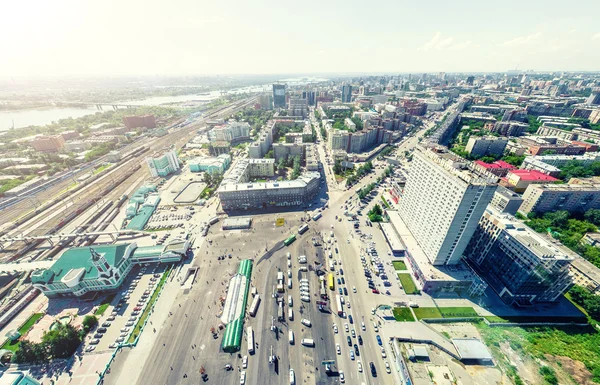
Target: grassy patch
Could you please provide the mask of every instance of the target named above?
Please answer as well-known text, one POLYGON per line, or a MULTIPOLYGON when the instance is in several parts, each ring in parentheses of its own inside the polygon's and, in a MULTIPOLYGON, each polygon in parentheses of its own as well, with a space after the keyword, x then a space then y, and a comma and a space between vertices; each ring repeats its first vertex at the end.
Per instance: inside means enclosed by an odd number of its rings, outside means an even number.
POLYGON ((398 276, 406 294, 414 294, 419 293, 419 291, 414 283, 410 274, 406 273, 399 273, 398 276))
POLYGON ((108 296, 105 299, 95 312, 94 315, 98 316, 98 317, 102 316, 110 304, 111 301, 115 298, 116 294, 112 294, 108 296))
MULTIPOLYGON (((38 320, 44 316, 44 313, 34 313, 18 330, 22 337, 31 329, 38 320)), ((19 340, 11 341, 9 340, 0 347, 0 349, 6 349, 15 352, 19 349, 20 342, 19 340)))
POLYGON ((111 164, 106 164, 97 168, 93 171, 93 175, 99 174, 100 173, 110 167, 111 167, 111 164))
POLYGON ((507 323, 510 321, 506 319, 498 316, 485 316, 482 318, 485 318, 488 322, 493 323, 507 323))
POLYGON ((513 349, 523 356, 528 355, 536 359, 546 360, 544 355, 564 356, 582 362, 592 374, 594 382, 600 382, 600 334, 592 326, 584 327, 575 326, 563 327, 533 327, 529 328, 513 327, 508 328, 500 327, 490 327, 483 323, 476 323, 478 328, 485 342, 497 356, 501 357, 500 344, 508 341, 513 349))
POLYGON ((382 201, 384 206, 389 209, 390 207, 390 206, 386 199, 382 196, 381 195, 381 199, 382 201))
POLYGON ((393 314, 396 320, 396 321, 403 322, 411 322, 415 321, 414 317, 410 309, 411 308, 403 307, 397 307, 393 308, 393 314))
POLYGON ((405 263, 402 261, 396 261, 392 262, 392 263, 395 270, 407 270, 405 263))
POLYGON ((443 318, 442 314, 441 313, 438 308, 434 307, 421 307, 419 308, 414 308, 413 310, 415 315, 417 319, 432 318, 443 318))
POLYGON ((170 270, 164 273, 151 296, 148 303, 135 326, 134 330, 127 341, 127 343, 133 343, 141 332, 142 328, 152 309, 165 282, 169 275, 170 270))
POLYGON ((475 310, 471 307, 438 307, 439 310, 443 318, 452 318, 473 317, 477 317, 479 316, 475 310))

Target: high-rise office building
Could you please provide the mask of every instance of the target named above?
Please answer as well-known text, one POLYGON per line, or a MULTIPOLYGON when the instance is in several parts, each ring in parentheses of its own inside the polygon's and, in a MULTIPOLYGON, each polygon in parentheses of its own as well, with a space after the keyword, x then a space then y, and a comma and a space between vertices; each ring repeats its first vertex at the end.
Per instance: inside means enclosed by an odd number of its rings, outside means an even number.
POLYGON ((284 84, 273 84, 273 102, 274 108, 285 108, 286 106, 286 85, 284 84))
POLYGON ((600 105, 600 89, 596 88, 593 88, 591 94, 586 101, 586 104, 591 105, 600 105))
POLYGON ((472 163, 449 152, 444 148, 428 148, 417 145, 411 164, 410 172, 406 182, 403 196, 399 204, 399 214, 425 254, 433 265, 450 265, 458 263, 486 207, 490 202, 496 189, 497 177, 487 172, 476 169, 472 163))
POLYGON ((342 89, 342 93, 341 98, 342 103, 350 103, 352 98, 352 86, 350 85, 343 85, 342 89))
POLYGON ((564 247, 555 245, 552 240, 538 234, 509 215, 500 213, 489 206, 481 218, 476 231, 473 235, 465 253, 468 262, 487 282, 506 304, 521 306, 530 306, 538 302, 553 302, 559 299, 571 286, 571 279, 569 273, 569 265, 574 259, 564 247))

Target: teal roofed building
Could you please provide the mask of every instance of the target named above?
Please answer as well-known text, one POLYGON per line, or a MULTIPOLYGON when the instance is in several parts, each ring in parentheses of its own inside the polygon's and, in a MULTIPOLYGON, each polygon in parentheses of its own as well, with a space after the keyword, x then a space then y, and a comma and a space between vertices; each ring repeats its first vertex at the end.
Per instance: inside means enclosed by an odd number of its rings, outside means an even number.
POLYGON ((80 297, 89 293, 102 292, 108 292, 118 289, 134 266, 138 264, 158 262, 165 263, 180 261, 185 255, 189 247, 189 242, 184 239, 175 239, 164 246, 156 246, 138 247, 136 243, 130 243, 111 245, 101 245, 90 247, 77 247, 66 250, 55 262, 50 268, 36 271, 32 274, 31 279, 33 286, 40 290, 48 297, 75 296, 80 297))
POLYGON ((36 380, 25 373, 20 371, 13 371, 11 372, 4 372, 0 378, 0 385, 40 385, 41 383, 36 380))
POLYGON ((223 174, 229 167, 231 163, 231 156, 228 154, 222 154, 216 157, 212 157, 196 158, 189 162, 189 167, 191 172, 201 172, 205 171, 211 174, 223 174))

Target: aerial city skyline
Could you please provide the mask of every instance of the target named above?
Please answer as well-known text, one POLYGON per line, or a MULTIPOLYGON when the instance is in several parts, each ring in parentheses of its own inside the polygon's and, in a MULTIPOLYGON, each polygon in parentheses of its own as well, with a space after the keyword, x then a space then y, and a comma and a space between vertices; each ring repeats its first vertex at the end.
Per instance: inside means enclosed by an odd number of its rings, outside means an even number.
POLYGON ((0 384, 18 385, 212 384, 217 385, 600 385, 600 34, 597 2, 509 1, 499 4, 475 2, 337 1, 275 2, 113 1, 95 4, 66 0, 6 3, 0 30, 3 58, 0 69, 0 384))

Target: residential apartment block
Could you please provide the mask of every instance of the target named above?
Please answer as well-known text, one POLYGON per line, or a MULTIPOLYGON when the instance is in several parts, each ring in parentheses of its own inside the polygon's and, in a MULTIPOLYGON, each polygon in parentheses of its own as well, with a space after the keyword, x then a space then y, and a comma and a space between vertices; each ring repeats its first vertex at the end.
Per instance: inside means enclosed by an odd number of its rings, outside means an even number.
POLYGON ((246 122, 242 122, 230 121, 225 124, 216 126, 208 132, 208 138, 210 142, 224 141, 229 142, 233 144, 237 143, 241 141, 248 140, 250 137, 251 126, 246 122))
POLYGON ((449 152, 441 147, 429 148, 419 145, 415 149, 403 195, 398 206, 402 219, 433 265, 455 264, 459 262, 470 238, 477 227, 478 222, 486 207, 490 202, 496 189, 497 176, 477 170, 472 163, 449 152))
POLYGON ((490 136, 480 137, 473 136, 469 138, 469 139, 465 148, 466 152, 474 157, 481 157, 489 155, 502 155, 506 146, 508 142, 508 138, 490 136))
POLYGON ((205 157, 193 159, 188 162, 189 167, 191 172, 201 172, 205 171, 211 174, 223 174, 229 167, 231 163, 231 156, 228 154, 222 154, 216 157, 205 157))
POLYGON ((488 208, 482 216, 478 226, 466 249, 465 256, 469 264, 479 273, 506 304, 521 306, 530 306, 539 302, 556 302, 572 285, 569 270, 570 264, 574 259, 564 247, 555 245, 552 241, 538 234, 508 214, 502 214, 492 208, 488 208))
POLYGON ((518 194, 502 186, 498 186, 498 187, 489 205, 493 207, 497 210, 502 213, 507 213, 512 215, 516 214, 519 208, 523 202, 523 199, 520 194, 518 194))
POLYGON ((484 172, 488 172, 493 174, 499 177, 505 177, 509 171, 516 169, 516 167, 508 163, 501 160, 496 161, 492 163, 487 163, 480 160, 474 161, 474 165, 479 171, 484 172))
POLYGON ((591 209, 600 209, 600 183, 586 184, 570 184, 542 184, 530 185, 525 191, 523 195, 523 203, 519 209, 520 212, 526 215, 532 212, 539 214, 561 210, 565 210, 571 213, 581 213, 591 209))
POLYGON ((504 185, 512 189, 516 192, 524 192, 530 184, 545 184, 559 182, 560 180, 536 170, 529 170, 517 169, 509 171, 506 177, 502 178, 504 185))
POLYGON ((65 138, 61 135, 54 135, 52 136, 42 135, 37 136, 31 141, 29 143, 36 151, 41 152, 48 153, 53 152, 57 152, 64 148, 65 142, 65 138))

